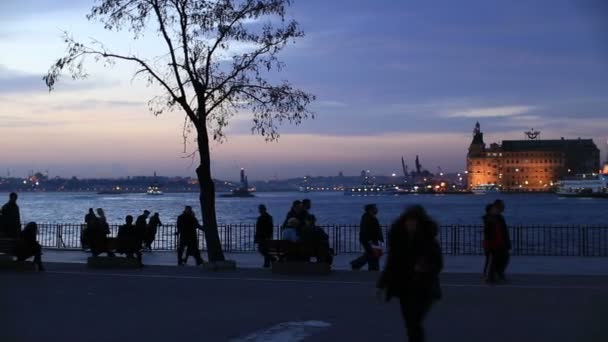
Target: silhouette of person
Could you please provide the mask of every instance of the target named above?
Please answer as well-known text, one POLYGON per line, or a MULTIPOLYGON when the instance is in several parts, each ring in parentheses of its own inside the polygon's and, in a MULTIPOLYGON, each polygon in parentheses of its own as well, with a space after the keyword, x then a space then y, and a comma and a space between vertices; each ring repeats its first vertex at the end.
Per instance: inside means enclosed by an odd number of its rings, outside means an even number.
POLYGON ((137 234, 136 228, 133 224, 133 218, 131 215, 127 215, 125 219, 125 224, 119 227, 119 230, 117 236, 118 252, 125 255, 128 258, 134 258, 134 254, 136 256, 140 266, 143 266, 141 248, 141 243, 137 234))
POLYGON ((373 245, 377 246, 380 242, 384 242, 382 231, 377 216, 378 210, 375 204, 369 204, 364 206, 364 213, 361 218, 360 225, 359 241, 364 249, 364 254, 354 260, 350 263, 353 270, 360 270, 367 262, 369 271, 379 271, 379 265, 380 255, 376 252, 372 246, 373 245))
POLYGON ((89 229, 89 233, 87 234, 90 240, 89 243, 91 251, 93 256, 96 257, 103 253, 107 253, 107 255, 113 257, 114 253, 108 248, 108 243, 107 236, 110 232, 109 226, 107 222, 105 214, 102 208, 98 208, 97 213, 98 217, 97 218, 89 229))
POLYGON ((90 242, 90 238, 89 236, 93 226, 94 225, 96 224, 98 219, 94 212, 94 208, 89 208, 89 210, 84 219, 85 223, 85 227, 81 230, 81 245, 82 249, 86 249, 89 246, 90 242))
POLYGON ((425 340, 422 322, 429 311, 434 301, 440 299, 441 293, 438 275, 443 267, 443 263, 440 245, 436 239, 438 231, 438 226, 428 215, 422 206, 416 205, 406 209, 392 225, 389 234, 388 241, 389 245, 387 263, 378 281, 379 294, 384 294, 387 301, 392 297, 398 297, 400 301, 400 307, 407 331, 409 342, 419 342, 425 340))
POLYGON ((9 194, 9 201, 3 205, 1 212, 2 212, 0 223, 1 231, 3 235, 9 238, 17 239, 20 237, 21 229, 20 211, 17 202, 18 196, 15 192, 9 194))
POLYGON ((146 231, 145 244, 147 249, 150 250, 152 249, 152 244, 154 241, 157 233, 158 227, 162 225, 162 223, 160 220, 158 211, 152 215, 152 216, 149 220, 146 231))
POLYGON ((491 245, 494 238, 495 219, 495 211, 493 203, 491 203, 485 206, 485 214, 482 218, 483 226, 483 236, 482 245, 484 253, 485 258, 483 270, 483 274, 486 282, 492 282, 493 280, 488 271, 490 261, 491 245))
POLYGON ((41 245, 37 242, 36 237, 38 229, 36 222, 31 222, 26 225, 23 231, 20 232, 20 237, 17 243, 15 253, 18 261, 24 261, 30 257, 34 257, 33 263, 37 265, 39 271, 44 271, 45 269, 42 263, 41 256, 41 245))
POLYGON ((196 218, 191 206, 186 206, 184 211, 177 219, 177 230, 176 234, 179 235, 179 245, 177 250, 178 264, 180 266, 186 263, 189 256, 193 256, 195 258, 197 265, 201 265, 204 261, 201 256, 198 244, 197 229, 204 230, 196 218), (185 260, 182 258, 184 249, 187 249, 185 260))
POLYGON ((298 227, 302 226, 300 222, 297 218, 293 217, 288 220, 286 226, 281 233, 281 239, 290 241, 295 242, 299 241, 299 237, 297 231, 298 227))
POLYGON ((135 223, 135 232, 136 230, 138 240, 140 245, 144 245, 143 244, 145 240, 147 228, 147 220, 149 216, 150 212, 148 210, 144 210, 142 214, 143 215, 138 216, 138 217, 135 223))
POLYGON ((258 244, 258 249, 260 253, 264 258, 264 262, 263 267, 267 268, 271 266, 272 257, 267 253, 267 247, 265 241, 272 240, 273 232, 273 220, 272 216, 268 213, 265 205, 261 204, 258 207, 260 215, 257 219, 254 239, 254 243, 258 244))
POLYGON ((502 282, 506 281, 505 272, 509 262, 510 257, 509 252, 511 248, 511 242, 506 221, 503 215, 505 208, 504 202, 498 198, 493 204, 492 209, 492 214, 491 229, 488 230, 492 234, 490 239, 489 252, 490 257, 488 269, 488 281, 493 282, 497 280, 502 282))

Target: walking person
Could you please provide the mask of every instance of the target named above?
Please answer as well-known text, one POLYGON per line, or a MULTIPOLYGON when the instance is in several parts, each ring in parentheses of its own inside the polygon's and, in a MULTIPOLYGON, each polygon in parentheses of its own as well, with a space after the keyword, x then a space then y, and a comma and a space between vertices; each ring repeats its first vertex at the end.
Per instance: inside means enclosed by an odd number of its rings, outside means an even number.
POLYGON ((17 243, 15 253, 18 261, 24 261, 30 257, 34 257, 33 263, 37 266, 39 271, 45 271, 41 258, 42 253, 41 250, 41 245, 38 243, 36 238, 38 229, 36 222, 31 222, 26 225, 23 231, 20 232, 20 237, 17 243))
POLYGON ((20 210, 17 204, 18 194, 14 193, 10 193, 8 202, 2 206, 0 220, 0 233, 5 236, 9 238, 17 239, 20 237, 21 229, 20 210))
POLYGON ((147 222, 148 216, 149 218, 150 213, 148 210, 144 210, 142 214, 143 215, 138 216, 136 221, 135 224, 135 230, 137 235, 139 246, 143 246, 145 240, 147 228, 148 223, 147 222))
POLYGON ((498 198, 494 203, 496 222, 496 232, 497 236, 496 241, 497 242, 495 254, 496 260, 496 274, 499 281, 504 282, 506 281, 505 273, 509 263, 510 258, 511 242, 507 225, 503 214, 505 209, 505 205, 503 201, 498 198))
POLYGON ((198 247, 197 229, 204 230, 196 218, 191 206, 186 206, 184 211, 177 219, 177 230, 176 235, 179 235, 179 245, 177 250, 178 266, 184 265, 186 263, 189 256, 193 256, 195 258, 197 266, 202 264, 204 261, 201 256, 199 246, 198 247), (185 249, 187 250, 185 259, 182 258, 184 250, 185 249))
POLYGON ((258 244, 258 249, 260 253, 264 258, 264 262, 263 267, 268 269, 271 265, 272 258, 267 251, 266 241, 272 240, 273 234, 273 217, 268 213, 265 205, 261 204, 258 207, 260 215, 257 219, 255 230, 254 243, 258 244))
POLYGON ((441 249, 436 237, 438 233, 438 226, 428 215, 422 206, 417 205, 407 208, 391 226, 388 238, 388 256, 386 266, 379 279, 377 284, 379 295, 384 295, 387 301, 393 297, 399 297, 401 312, 407 330, 408 342, 422 342, 426 340, 422 323, 433 303, 441 298, 441 291, 438 276, 443 267, 441 249))
POLYGON ((485 206, 485 214, 482 218, 483 224, 483 233, 482 246, 484 253, 485 259, 484 263, 483 272, 484 278, 486 282, 489 282, 489 276, 488 269, 490 262, 491 242, 494 236, 493 232, 495 220, 493 211, 494 207, 493 202, 485 206))
POLYGON ((144 242, 147 249, 150 251, 152 250, 152 244, 154 241, 157 233, 158 227, 162 225, 162 222, 160 221, 159 214, 158 212, 155 212, 150 218, 146 229, 145 240, 144 242))
POLYGON ((369 271, 378 271, 381 254, 380 255, 381 250, 373 247, 379 246, 381 242, 384 242, 382 231, 377 216, 378 210, 376 204, 367 204, 364 208, 364 213, 361 218, 360 225, 359 241, 363 247, 365 253, 350 263, 353 270, 360 270, 367 262, 369 271))

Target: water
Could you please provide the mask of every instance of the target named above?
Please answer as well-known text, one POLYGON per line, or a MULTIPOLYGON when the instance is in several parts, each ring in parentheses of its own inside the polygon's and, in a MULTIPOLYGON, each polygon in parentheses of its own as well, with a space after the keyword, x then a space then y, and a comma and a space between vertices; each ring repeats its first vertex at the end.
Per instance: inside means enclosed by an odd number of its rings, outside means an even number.
MULTIPOLYGON (((220 224, 254 223, 257 216, 257 205, 264 203, 275 220, 275 224, 281 224, 293 200, 307 198, 311 198, 313 205, 312 211, 316 216, 320 224, 358 224, 364 204, 377 203, 379 210, 379 219, 382 224, 389 224, 407 206, 413 204, 422 204, 440 224, 480 224, 485 205, 499 197, 506 202, 505 216, 509 224, 539 225, 608 225, 608 199, 560 198, 552 194, 466 195, 417 195, 365 197, 345 196, 340 193, 313 193, 280 192, 276 193, 257 193, 255 198, 217 198, 217 216, 220 224)), ((145 209, 160 213, 161 221, 166 224, 175 222, 176 218, 183 210, 184 205, 191 205, 201 218, 197 193, 166 194, 161 196, 149 196, 145 194, 99 195, 92 193, 20 193, 19 202, 23 222, 35 221, 41 223, 82 223, 88 208, 103 208, 110 223, 122 223, 126 215, 138 215, 145 209)), ((0 193, 0 200, 8 199, 8 194, 0 193)))

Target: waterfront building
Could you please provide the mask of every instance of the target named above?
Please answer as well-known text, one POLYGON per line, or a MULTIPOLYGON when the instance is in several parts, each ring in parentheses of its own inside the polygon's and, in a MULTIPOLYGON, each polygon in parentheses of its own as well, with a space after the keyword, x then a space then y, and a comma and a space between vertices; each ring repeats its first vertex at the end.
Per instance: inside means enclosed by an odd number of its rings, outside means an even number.
POLYGON ((503 191, 549 191, 559 179, 565 176, 586 173, 597 173, 600 169, 600 152, 592 139, 572 139, 540 140, 540 132, 532 130, 525 133, 527 140, 504 140, 501 144, 493 143, 487 147, 484 141, 479 122, 477 123, 473 133, 473 139, 469 147, 467 159, 468 184, 469 188, 482 185, 495 185, 503 191))

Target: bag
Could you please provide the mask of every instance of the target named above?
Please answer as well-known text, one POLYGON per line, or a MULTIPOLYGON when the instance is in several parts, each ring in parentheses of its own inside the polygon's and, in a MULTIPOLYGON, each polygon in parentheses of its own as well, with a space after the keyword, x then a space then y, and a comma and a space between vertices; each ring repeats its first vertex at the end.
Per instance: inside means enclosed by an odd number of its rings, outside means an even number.
POLYGON ((380 245, 378 245, 370 244, 372 249, 372 254, 375 258, 379 259, 383 256, 384 252, 383 251, 383 247, 380 245))

